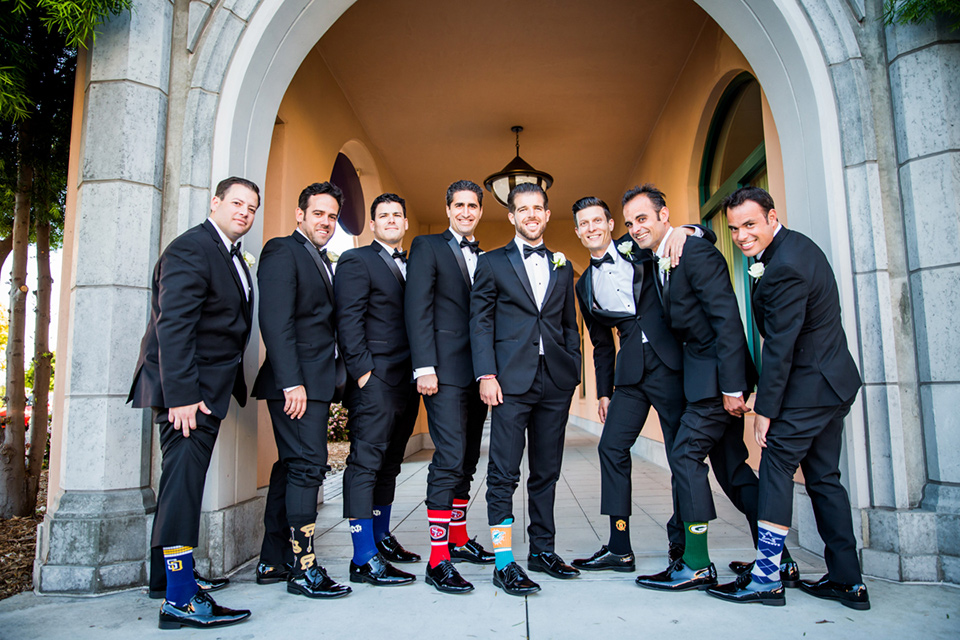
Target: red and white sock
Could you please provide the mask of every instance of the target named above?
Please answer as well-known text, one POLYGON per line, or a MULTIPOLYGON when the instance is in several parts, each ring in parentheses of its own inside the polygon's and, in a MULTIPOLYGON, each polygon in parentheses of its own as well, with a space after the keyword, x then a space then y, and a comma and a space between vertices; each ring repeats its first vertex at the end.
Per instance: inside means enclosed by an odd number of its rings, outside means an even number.
POLYGON ((466 513, 468 500, 458 499, 454 499, 451 513, 450 532, 450 542, 455 546, 461 546, 467 543, 470 539, 467 532, 466 523, 466 513))
POLYGON ((448 543, 451 521, 451 510, 434 510, 428 509, 429 532, 431 540, 431 552, 429 562, 429 567, 436 567, 440 562, 451 559, 448 543))

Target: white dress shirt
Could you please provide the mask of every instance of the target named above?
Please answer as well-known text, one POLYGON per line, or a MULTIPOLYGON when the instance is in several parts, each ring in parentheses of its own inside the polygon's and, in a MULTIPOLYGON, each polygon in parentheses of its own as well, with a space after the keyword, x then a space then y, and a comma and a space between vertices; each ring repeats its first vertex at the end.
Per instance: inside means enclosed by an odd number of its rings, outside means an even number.
MULTIPOLYGON (((532 254, 528 258, 523 258, 523 249, 525 245, 532 248, 540 245, 532 245, 516 235, 514 241, 521 254, 528 280, 533 290, 535 299, 538 309, 542 307, 550 275, 550 266, 546 255, 532 254)), ((539 346, 539 355, 543 355, 543 340, 541 335, 539 346)))
MULTIPOLYGON (((474 278, 477 262, 478 254, 475 254, 470 248, 461 246, 460 248, 466 264, 471 285, 474 283, 474 278)), ((465 238, 451 228, 449 230, 458 244, 465 238)))

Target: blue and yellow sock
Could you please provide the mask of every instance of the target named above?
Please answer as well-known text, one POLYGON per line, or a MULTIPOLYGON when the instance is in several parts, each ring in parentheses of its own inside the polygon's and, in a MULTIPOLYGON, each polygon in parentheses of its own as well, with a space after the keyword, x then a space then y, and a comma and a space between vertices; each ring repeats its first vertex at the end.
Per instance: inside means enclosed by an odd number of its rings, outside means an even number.
POLYGON ((513 518, 507 518, 501 523, 491 527, 492 540, 495 556, 496 569, 500 570, 515 561, 512 551, 512 528, 513 518))
POLYGON ((177 607, 182 607, 186 606, 199 589, 194 576, 194 566, 192 553, 193 548, 189 546, 172 546, 163 548, 167 584, 166 589, 166 600, 177 607))
POLYGON ((374 539, 372 519, 350 519, 349 522, 354 550, 353 563, 358 566, 364 565, 378 553, 374 539))
POLYGON ((390 522, 392 505, 377 506, 375 505, 373 509, 373 518, 372 522, 374 539, 377 543, 382 540, 390 534, 390 522))
POLYGON ((780 580, 780 570, 781 556, 788 529, 784 529, 759 522, 757 556, 751 574, 754 581, 760 583, 772 583, 780 580))

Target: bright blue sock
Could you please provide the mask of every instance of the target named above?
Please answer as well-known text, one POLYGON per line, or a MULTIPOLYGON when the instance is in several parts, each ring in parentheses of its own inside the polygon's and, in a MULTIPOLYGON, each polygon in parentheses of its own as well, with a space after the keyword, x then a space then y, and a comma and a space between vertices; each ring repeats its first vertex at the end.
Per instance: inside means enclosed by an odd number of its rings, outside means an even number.
POLYGON ((493 545, 495 556, 496 569, 500 570, 515 561, 512 549, 512 530, 513 518, 507 518, 501 523, 491 527, 491 532, 493 545))
POLYGON ((751 575, 754 581, 765 584, 780 581, 780 568, 781 556, 787 531, 772 527, 759 522, 757 556, 751 575))
POLYGON ((166 590, 166 600, 178 607, 186 606, 199 589, 193 574, 194 566, 192 552, 193 548, 188 546, 163 547, 167 583, 166 590))
POLYGON ((349 522, 354 550, 353 563, 356 565, 361 566, 365 564, 378 553, 374 540, 372 519, 350 519, 349 522))
POLYGON ((373 509, 373 534, 375 542, 379 542, 390 534, 390 522, 392 505, 377 506, 375 505, 373 509))

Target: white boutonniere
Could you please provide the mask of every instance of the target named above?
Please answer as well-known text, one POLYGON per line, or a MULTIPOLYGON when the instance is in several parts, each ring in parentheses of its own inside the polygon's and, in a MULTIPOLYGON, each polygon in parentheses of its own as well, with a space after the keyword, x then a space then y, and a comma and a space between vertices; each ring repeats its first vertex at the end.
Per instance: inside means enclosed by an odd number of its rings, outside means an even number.
POLYGON ((764 272, 765 268, 764 264, 760 262, 756 262, 748 268, 748 275, 758 281, 762 276, 764 272))
POLYGON ((555 252, 553 255, 552 262, 554 270, 561 268, 567 264, 566 256, 561 252, 555 252))
POLYGON ((326 255, 327 255, 328 260, 332 263, 336 263, 338 260, 340 256, 339 254, 333 251, 328 250, 326 255))
POLYGON ((668 257, 661 257, 658 261, 658 267, 662 272, 667 273, 672 269, 671 259, 668 257))
POLYGON ((617 250, 628 259, 632 259, 633 255, 633 248, 634 246, 632 241, 625 241, 617 245, 617 250))
POLYGON ((244 261, 248 267, 252 267, 256 263, 256 258, 250 253, 244 250, 242 253, 243 262, 244 261))

